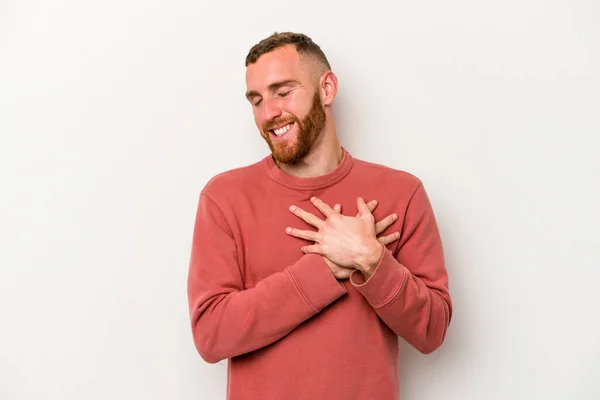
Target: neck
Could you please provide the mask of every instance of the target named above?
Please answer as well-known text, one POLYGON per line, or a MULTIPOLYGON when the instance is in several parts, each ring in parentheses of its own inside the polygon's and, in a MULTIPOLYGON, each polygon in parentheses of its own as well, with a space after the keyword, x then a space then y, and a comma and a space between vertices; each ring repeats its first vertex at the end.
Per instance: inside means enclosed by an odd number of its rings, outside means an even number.
POLYGON ((343 150, 336 135, 335 128, 326 124, 320 137, 314 145, 310 152, 302 159, 294 164, 286 164, 275 161, 276 165, 283 171, 293 176, 307 178, 315 177, 327 174, 332 171, 341 163, 343 156, 343 150))

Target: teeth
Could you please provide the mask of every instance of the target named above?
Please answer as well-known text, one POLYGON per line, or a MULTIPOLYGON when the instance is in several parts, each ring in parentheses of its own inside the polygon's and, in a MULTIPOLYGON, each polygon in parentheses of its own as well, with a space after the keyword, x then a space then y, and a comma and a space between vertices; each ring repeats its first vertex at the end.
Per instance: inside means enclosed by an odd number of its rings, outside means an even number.
POLYGON ((292 123, 290 123, 281 128, 277 129, 273 131, 277 136, 281 136, 282 135, 291 129, 292 123))

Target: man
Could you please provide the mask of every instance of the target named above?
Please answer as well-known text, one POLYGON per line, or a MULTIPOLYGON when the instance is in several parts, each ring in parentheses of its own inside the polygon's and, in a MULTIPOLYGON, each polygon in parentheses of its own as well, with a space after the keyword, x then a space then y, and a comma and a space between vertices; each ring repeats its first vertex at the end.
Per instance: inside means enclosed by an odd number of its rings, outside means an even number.
POLYGON ((253 47, 246 58, 246 96, 251 104, 257 127, 273 153, 253 165, 227 171, 212 178, 201 191, 196 219, 188 281, 188 291, 193 339, 202 358, 211 364, 229 358, 227 398, 231 400, 348 399, 398 399, 398 335, 423 353, 431 353, 443 343, 451 317, 452 308, 441 242, 431 205, 421 182, 411 174, 354 158, 339 144, 331 108, 337 89, 337 79, 321 49, 307 35, 288 33, 275 33, 253 47))

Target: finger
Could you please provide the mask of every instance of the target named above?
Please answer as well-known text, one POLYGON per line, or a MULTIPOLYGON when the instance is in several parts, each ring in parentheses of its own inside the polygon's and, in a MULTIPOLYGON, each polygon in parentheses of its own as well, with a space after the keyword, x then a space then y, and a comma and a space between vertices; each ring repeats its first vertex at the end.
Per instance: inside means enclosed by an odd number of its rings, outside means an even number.
POLYGON ((377 200, 371 200, 368 204, 367 202, 367 207, 371 213, 374 211, 378 204, 377 200))
POLYGON ((328 204, 321 200, 316 197, 311 197, 311 201, 316 208, 326 217, 329 218, 332 214, 336 213, 335 212, 328 204))
MULTIPOLYGON (((374 211, 378 204, 377 200, 371 200, 368 204, 367 202, 367 207, 371 213, 374 211)), ((356 215, 356 217, 359 217, 360 215, 360 209, 359 211, 356 215)))
POLYGON ((386 236, 378 237, 378 241, 385 246, 391 243, 392 243, 400 238, 400 236, 399 232, 396 232, 386 236))
POLYGON ((313 245, 303 246, 301 249, 304 253, 309 254, 319 254, 323 255, 322 253, 321 246, 317 244, 313 245))
POLYGON ((342 212, 341 211, 341 205, 339 204, 335 204, 337 205, 334 205, 333 209, 338 213, 342 212))
POLYGON ((319 237, 318 232, 311 231, 307 230, 302 230, 289 227, 286 227, 286 232, 288 235, 303 239, 309 240, 310 241, 317 242, 319 241, 319 237))
POLYGON ((310 212, 305 211, 299 207, 293 205, 290 207, 290 211, 295 215, 302 219, 306 222, 320 229, 320 228, 324 223, 325 222, 313 214, 309 213, 310 212))
POLYGON ((397 214, 391 214, 375 224, 375 231, 377 235, 378 235, 397 220, 397 214))
POLYGON ((357 200, 357 207, 359 211, 359 215, 364 215, 371 214, 371 213, 362 197, 359 197, 357 200))

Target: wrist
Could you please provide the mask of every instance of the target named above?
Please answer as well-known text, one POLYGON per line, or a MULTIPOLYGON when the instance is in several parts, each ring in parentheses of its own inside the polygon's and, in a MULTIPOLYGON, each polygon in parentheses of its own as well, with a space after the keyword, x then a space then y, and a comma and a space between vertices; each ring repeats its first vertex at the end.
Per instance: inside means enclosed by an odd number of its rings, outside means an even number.
POLYGON ((354 267, 360 271, 364 276, 367 280, 372 274, 379 263, 383 254, 384 246, 377 240, 365 246, 360 250, 356 257, 354 261, 354 267))

